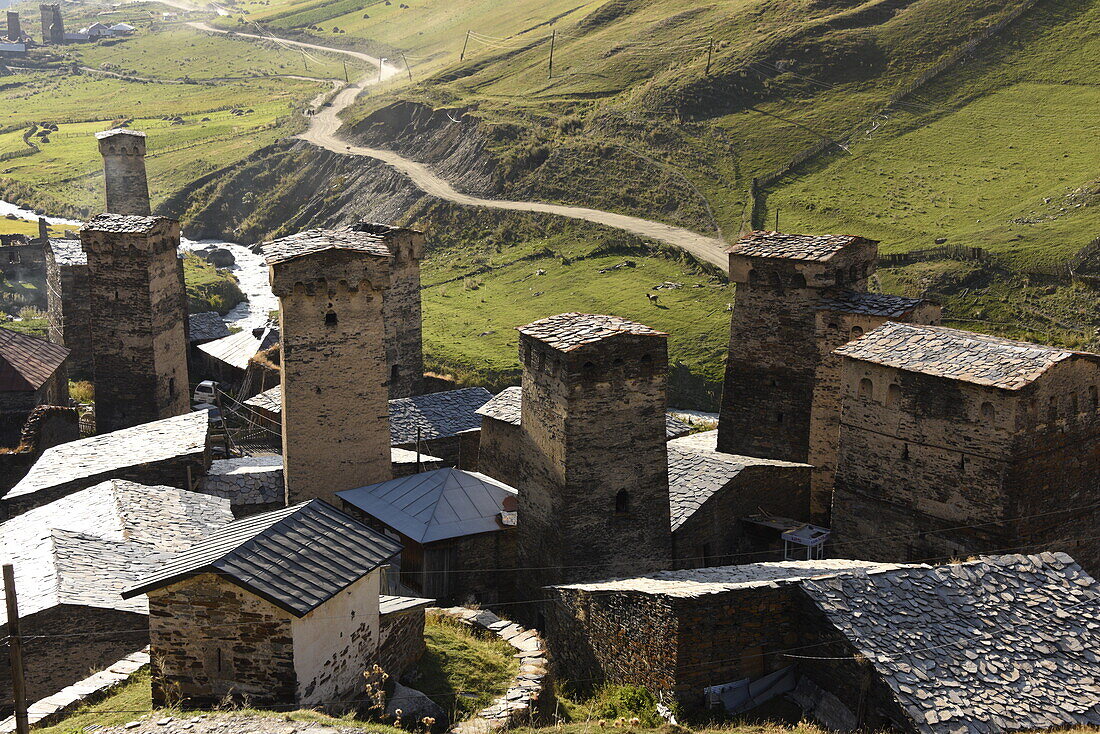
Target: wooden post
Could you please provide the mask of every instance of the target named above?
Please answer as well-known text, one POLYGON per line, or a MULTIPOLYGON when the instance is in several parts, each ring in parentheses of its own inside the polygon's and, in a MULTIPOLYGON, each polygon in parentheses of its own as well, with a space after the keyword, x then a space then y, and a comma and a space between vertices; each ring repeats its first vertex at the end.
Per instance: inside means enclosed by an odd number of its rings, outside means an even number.
POLYGON ((709 41, 708 49, 708 53, 705 71, 705 75, 709 75, 711 67, 714 44, 713 38, 709 41))
POLYGON ((16 591, 14 577, 14 569, 12 564, 4 564, 2 570, 6 604, 12 686, 17 734, 28 734, 29 730, 22 650, 22 641, 16 591))
POLYGON ((346 61, 343 62, 343 67, 345 78, 346 83, 350 83, 350 81, 347 69, 346 61))
POLYGON ((779 219, 780 207, 776 206, 775 228, 774 232, 779 232, 779 219))
POLYGON ((460 61, 464 60, 464 56, 467 49, 468 43, 470 36, 470 31, 468 30, 465 38, 462 50, 460 54, 460 61))
POLYGON ((417 426, 416 451, 416 464, 415 468, 417 474, 421 473, 421 426, 417 426))
POLYGON ((401 54, 402 60, 406 67, 408 73, 409 81, 412 82, 412 78, 411 69, 403 52, 401 54))
POLYGON ((552 32, 551 42, 550 47, 549 60, 548 79, 552 79, 553 73, 553 59, 556 37, 556 28, 552 32))

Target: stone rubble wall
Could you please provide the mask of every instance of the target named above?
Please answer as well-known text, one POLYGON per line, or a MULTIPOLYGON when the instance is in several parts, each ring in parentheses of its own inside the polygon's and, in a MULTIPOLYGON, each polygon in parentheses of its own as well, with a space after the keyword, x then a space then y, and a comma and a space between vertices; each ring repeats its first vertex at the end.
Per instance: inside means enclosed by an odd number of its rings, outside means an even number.
POLYGON ((425 610, 421 608, 412 610, 381 615, 379 638, 379 666, 395 680, 414 665, 422 656, 426 648, 426 644, 424 636, 425 610))
POLYGON ((463 607, 428 609, 449 619, 498 636, 517 650, 520 666, 516 677, 505 693, 474 716, 453 726, 450 734, 486 734, 532 723, 553 701, 552 679, 549 673, 546 646, 538 632, 503 619, 486 610, 476 610, 463 607))
POLYGON ((203 479, 199 489, 202 493, 229 499, 233 508, 260 506, 267 507, 284 505, 284 483, 281 457, 247 457, 243 459, 217 460, 212 462, 210 473, 203 479))

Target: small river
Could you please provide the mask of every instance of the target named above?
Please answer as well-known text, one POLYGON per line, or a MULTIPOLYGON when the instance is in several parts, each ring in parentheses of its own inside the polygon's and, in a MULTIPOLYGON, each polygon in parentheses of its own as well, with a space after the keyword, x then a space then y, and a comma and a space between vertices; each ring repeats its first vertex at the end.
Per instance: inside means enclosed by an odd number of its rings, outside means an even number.
MULTIPOLYGON (((181 236, 180 251, 187 251, 213 245, 227 249, 233 254, 236 262, 229 270, 236 278, 247 299, 224 316, 223 320, 229 325, 244 329, 262 326, 266 323, 270 312, 278 308, 278 300, 272 292, 268 280, 268 270, 263 258, 241 244, 219 240, 192 240, 181 236)), ((36 221, 40 216, 32 211, 0 199, 0 228, 4 218, 10 213, 21 219, 36 221)), ((79 221, 56 217, 44 216, 49 224, 77 228, 82 225, 79 221)))

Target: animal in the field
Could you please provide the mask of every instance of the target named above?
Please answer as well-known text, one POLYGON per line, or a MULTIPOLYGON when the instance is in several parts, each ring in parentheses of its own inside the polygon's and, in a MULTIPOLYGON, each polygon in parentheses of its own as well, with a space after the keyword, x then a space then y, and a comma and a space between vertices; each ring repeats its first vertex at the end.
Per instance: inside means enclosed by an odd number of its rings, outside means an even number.
POLYGON ((657 294, 647 293, 646 296, 653 305, 658 305, 659 301, 659 295, 657 294))

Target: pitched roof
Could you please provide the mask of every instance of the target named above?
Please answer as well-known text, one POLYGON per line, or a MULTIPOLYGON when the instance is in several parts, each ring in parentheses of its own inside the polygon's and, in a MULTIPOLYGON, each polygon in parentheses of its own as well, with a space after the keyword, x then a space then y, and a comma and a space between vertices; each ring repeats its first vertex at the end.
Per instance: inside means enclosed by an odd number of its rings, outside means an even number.
MULTIPOLYGON (((151 572, 164 553, 182 550, 233 519, 228 500, 165 486, 147 486, 120 480, 110 480, 21 514, 0 525, 0 559, 15 566, 21 614, 28 615, 61 604, 69 604, 145 612, 145 599, 123 600, 119 593, 145 573, 151 572)), ((6 621, 5 611, 0 607, 0 625, 6 621)))
POLYGON ((636 577, 616 578, 593 582, 555 586, 550 588, 596 592, 633 592, 658 596, 689 598, 747 588, 798 582, 806 579, 843 573, 856 574, 896 567, 896 564, 885 564, 863 561, 833 559, 772 562, 671 571, 662 571, 636 577))
POLYGON ((812 235, 792 234, 769 231, 755 231, 743 237, 727 250, 731 253, 752 257, 775 258, 824 262, 849 245, 865 239, 860 237, 847 235, 812 235))
POLYGON ((517 490, 484 474, 448 468, 413 475, 337 493, 340 498, 417 542, 424 543, 503 529, 498 520, 505 498, 517 496, 517 490))
POLYGON ((887 322, 874 330, 836 350, 837 354, 894 368, 1009 390, 1015 390, 1025 387, 1058 362, 1072 358, 1086 358, 1100 363, 1100 355, 1065 350, 1043 345, 1008 340, 986 335, 942 327, 887 322))
POLYGON ((803 582, 802 589, 840 634, 868 661, 921 733, 989 732, 1100 724, 1100 625, 1096 621, 1100 605, 1100 585, 1064 553, 1045 553, 1035 556, 984 557, 973 562, 933 567, 903 567, 864 576, 842 576, 803 582))
MULTIPOLYGON (((145 132, 126 128, 116 128, 95 133, 95 138, 99 140, 119 136, 126 136, 143 138, 147 137, 145 132)), ((101 23, 95 23, 92 27, 98 26, 103 27, 101 23)))
MULTIPOLYGON (((487 417, 517 426, 521 425, 522 389, 518 386, 513 386, 504 389, 475 412, 482 416, 487 417)), ((689 434, 692 429, 690 425, 680 420, 670 413, 666 413, 666 438, 676 438, 689 434)))
POLYGON ((62 444, 46 449, 24 478, 4 496, 4 500, 28 495, 77 480, 101 481, 136 467, 205 451, 209 422, 205 411, 198 411, 62 444))
POLYGON ((189 314, 189 340, 193 342, 201 340, 208 341, 215 340, 230 336, 229 328, 216 311, 189 314))
POLYGON ((388 410, 392 445, 415 443, 419 427, 422 441, 453 436, 463 431, 481 428, 481 417, 476 411, 492 398, 492 393, 481 387, 474 387, 390 400, 388 410))
POLYGON ((277 414, 281 413, 281 385, 277 385, 250 398, 244 402, 244 405, 265 410, 277 414))
POLYGON ((23 392, 36 390, 46 383, 61 366, 69 354, 69 349, 38 337, 4 328, 0 328, 0 392, 13 391, 23 392))
POLYGON ((347 229, 337 230, 314 229, 274 240, 263 244, 262 251, 268 265, 274 265, 307 255, 333 249, 353 251, 377 257, 393 257, 383 235, 347 229))
POLYGON ((379 612, 381 616, 419 609, 433 605, 435 601, 434 599, 387 595, 379 595, 379 612))
POLYGON ((87 265, 87 256, 79 239, 58 239, 50 238, 49 245, 53 253, 54 261, 59 265, 87 265))
POLYGON ((166 560, 161 568, 124 593, 125 598, 160 588, 202 573, 215 573, 298 617, 302 617, 381 565, 401 551, 401 545, 321 500, 311 500, 297 505, 242 519, 225 526, 194 546, 166 560))
POLYGON ((835 311, 854 314, 898 318, 911 312, 921 305, 927 302, 923 299, 909 298, 886 294, 859 292, 846 290, 821 299, 818 308, 822 310, 835 311))
POLYGON ((269 348, 279 341, 279 329, 269 326, 252 329, 245 329, 241 331, 207 343, 198 345, 199 350, 220 361, 237 369, 246 370, 250 359, 261 350, 269 348))
POLYGON ((569 352, 620 334, 625 334, 664 337, 668 335, 636 322, 614 316, 576 313, 564 313, 536 321, 516 328, 520 333, 543 342, 554 348, 564 352, 569 352))

